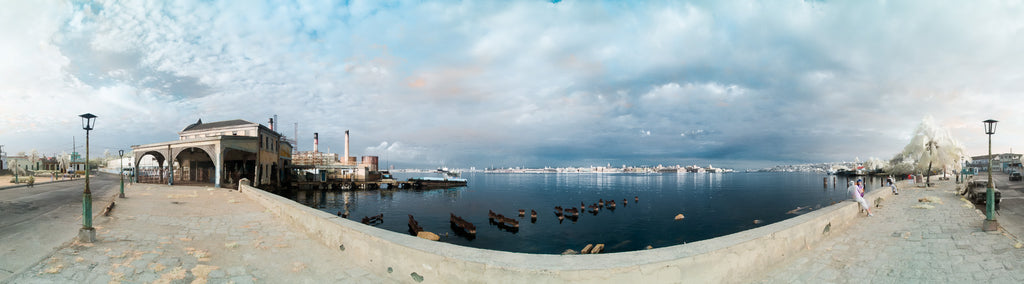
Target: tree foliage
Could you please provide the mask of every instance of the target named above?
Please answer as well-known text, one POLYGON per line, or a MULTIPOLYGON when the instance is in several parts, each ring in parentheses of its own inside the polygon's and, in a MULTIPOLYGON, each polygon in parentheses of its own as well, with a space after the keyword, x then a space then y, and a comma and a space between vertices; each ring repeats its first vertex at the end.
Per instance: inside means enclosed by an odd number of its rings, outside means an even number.
POLYGON ((930 162, 933 170, 948 170, 959 171, 966 152, 962 144, 953 137, 947 129, 937 126, 931 116, 926 116, 915 130, 911 141, 905 146, 903 151, 895 155, 890 162, 889 172, 897 174, 922 173, 927 172, 930 162))

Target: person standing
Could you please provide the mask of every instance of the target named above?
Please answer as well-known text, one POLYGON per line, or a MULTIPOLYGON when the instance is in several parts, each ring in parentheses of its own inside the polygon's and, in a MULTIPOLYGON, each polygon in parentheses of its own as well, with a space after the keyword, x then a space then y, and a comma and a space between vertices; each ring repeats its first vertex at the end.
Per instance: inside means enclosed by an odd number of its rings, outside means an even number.
POLYGON ((860 186, 859 181, 855 184, 852 180, 849 184, 848 191, 856 202, 860 204, 861 208, 867 212, 867 216, 873 216, 870 210, 868 202, 863 198, 863 190, 860 186))

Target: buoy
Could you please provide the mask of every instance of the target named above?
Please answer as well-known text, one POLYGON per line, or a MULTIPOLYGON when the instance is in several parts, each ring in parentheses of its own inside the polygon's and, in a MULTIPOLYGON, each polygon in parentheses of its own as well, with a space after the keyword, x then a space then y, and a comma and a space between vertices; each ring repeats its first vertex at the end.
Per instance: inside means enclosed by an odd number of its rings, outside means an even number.
POLYGON ((679 220, 680 220, 684 219, 684 215, 683 214, 679 214, 674 217, 674 219, 678 221, 679 220))

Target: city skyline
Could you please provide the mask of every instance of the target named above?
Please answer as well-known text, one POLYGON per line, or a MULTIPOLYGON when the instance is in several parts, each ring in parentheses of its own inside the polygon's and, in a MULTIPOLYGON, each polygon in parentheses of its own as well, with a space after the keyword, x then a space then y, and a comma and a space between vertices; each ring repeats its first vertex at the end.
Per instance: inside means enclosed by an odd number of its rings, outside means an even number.
POLYGON ((761 168, 775 165, 893 158, 910 140, 916 126, 929 115, 963 144, 971 156, 988 154, 982 119, 1001 120, 992 141, 994 153, 1009 152, 1024 136, 1024 117, 1015 114, 1022 108, 1024 25, 1022 3, 971 3, 932 1, 838 3, 821 1, 676 3, 597 1, 528 1, 485 3, 354 1, 343 4, 249 3, 243 7, 203 1, 53 2, 12 2, 0 12, 0 51, 6 62, 0 68, 0 143, 8 154, 35 149, 45 154, 71 152, 72 140, 85 141, 78 115, 87 112, 99 116, 91 137, 92 153, 173 140, 183 128, 201 118, 205 122, 238 119, 264 124, 276 114, 279 132, 291 137, 298 122, 297 150, 312 150, 312 132, 319 132, 321 150, 342 151, 344 130, 352 130, 352 154, 381 156, 381 162, 409 168, 447 167, 629 165, 712 165, 734 168, 761 168))

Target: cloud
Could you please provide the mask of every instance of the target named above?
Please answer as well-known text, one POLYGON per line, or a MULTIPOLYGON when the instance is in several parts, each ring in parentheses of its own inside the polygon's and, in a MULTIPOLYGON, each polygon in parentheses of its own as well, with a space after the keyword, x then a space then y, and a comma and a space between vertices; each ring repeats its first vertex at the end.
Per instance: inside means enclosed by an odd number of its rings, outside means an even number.
POLYGON ((68 136, 80 136, 76 114, 91 112, 101 116, 96 142, 115 148, 174 139, 178 130, 199 118, 210 121, 240 118, 260 122, 277 113, 286 133, 298 122, 299 137, 320 131, 324 146, 342 147, 338 132, 353 130, 353 148, 388 154, 396 162, 419 166, 445 161, 449 166, 490 164, 496 161, 557 165, 575 160, 648 159, 653 163, 677 164, 692 160, 810 161, 839 160, 855 156, 890 156, 908 141, 919 118, 930 114, 970 149, 981 149, 980 121, 992 116, 1009 126, 995 148, 1006 148, 1024 135, 1011 126, 1024 123, 1016 95, 1024 86, 1019 51, 1024 49, 1020 3, 898 2, 655 2, 537 1, 452 3, 399 1, 302 2, 256 2, 241 6, 203 1, 82 2, 12 3, 0 13, 0 52, 6 59, 0 70, 0 96, 5 114, 0 120, 0 137, 17 149, 37 145, 57 152, 66 148, 68 136))

